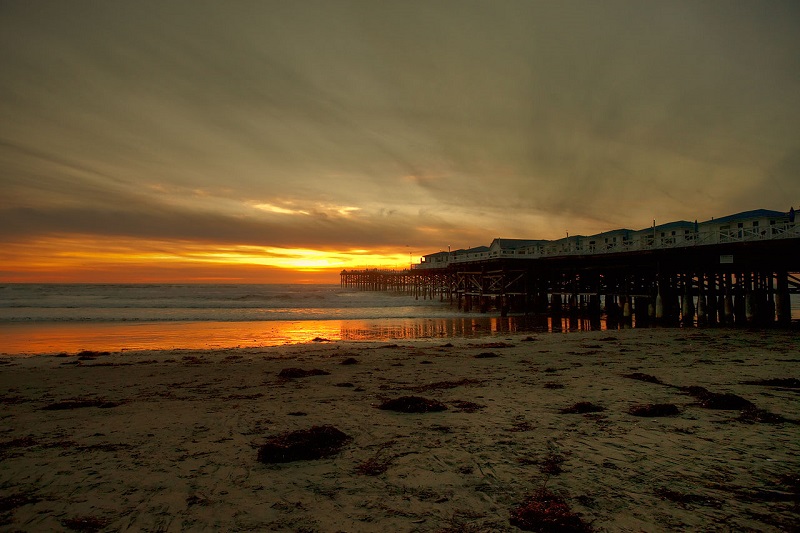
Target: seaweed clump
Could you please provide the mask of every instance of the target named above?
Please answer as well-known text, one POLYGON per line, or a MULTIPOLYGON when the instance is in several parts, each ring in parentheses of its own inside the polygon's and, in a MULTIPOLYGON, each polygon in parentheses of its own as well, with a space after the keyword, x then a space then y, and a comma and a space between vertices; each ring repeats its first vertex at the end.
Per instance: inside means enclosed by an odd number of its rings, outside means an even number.
POLYGON ((698 494, 684 493, 668 489, 667 487, 661 487, 656 489, 655 494, 661 499, 671 501, 677 503, 684 508, 691 505, 695 505, 708 506, 718 508, 722 507, 722 502, 714 498, 698 494))
POLYGON ((450 403, 457 409, 457 412, 474 413, 481 409, 487 407, 484 405, 462 400, 458 400, 450 403))
POLYGON ((385 401, 379 407, 379 409, 407 413, 421 413, 442 411, 447 410, 447 407, 439 401, 415 396, 404 396, 398 398, 385 401))
POLYGON ((44 410, 66 410, 93 407, 102 408, 112 408, 118 406, 125 402, 115 402, 97 399, 73 399, 52 403, 47 405, 42 408, 44 410))
POLYGON ((580 414, 600 412, 604 411, 606 409, 604 407, 594 404, 590 402, 579 402, 568 408, 561 409, 561 414, 580 414))
POLYGON ((62 525, 66 528, 75 531, 93 533, 101 530, 105 528, 110 524, 111 520, 92 516, 80 516, 82 517, 68 518, 61 521, 62 525))
POLYGON ((565 462, 565 458, 561 455, 557 454, 551 454, 539 463, 539 468, 542 473, 549 475, 558 475, 563 472, 562 464, 565 462))
POLYGON ((797 423, 796 421, 791 420, 757 407, 751 402, 737 395, 730 393, 713 393, 702 387, 696 386, 692 386, 680 389, 697 399, 700 406, 708 409, 725 410, 736 410, 740 411, 739 421, 746 423, 769 423, 776 424, 788 422, 797 423))
POLYGON ((558 532, 571 533, 582 533, 595 531, 590 525, 583 522, 580 517, 571 510, 567 503, 550 491, 543 488, 530 495, 520 506, 511 510, 510 523, 523 530, 544 533, 554 533, 558 532))
POLYGON ((697 399, 700 406, 708 409, 727 410, 756 410, 755 405, 749 401, 737 395, 730 393, 714 393, 709 391, 703 387, 697 386, 690 386, 683 389, 687 393, 697 399))
POLYGON ((391 459, 381 460, 376 457, 367 460, 359 464, 356 468, 356 473, 369 476, 377 476, 386 472, 391 464, 391 459))
POLYGON ((779 476, 777 481, 779 484, 784 486, 800 498, 800 473, 789 473, 787 474, 783 474, 779 476))
POLYGON ((445 381, 430 383, 423 385, 408 388, 417 392, 422 392, 439 389, 447 389, 456 388, 456 387, 483 383, 479 380, 465 378, 457 381, 445 381))
POLYGON ((663 384, 663 382, 658 378, 654 376, 643 373, 637 372, 633 372, 635 373, 626 374, 621 377, 650 383, 659 384, 663 384))
POLYGON ((272 438, 259 447, 257 458, 260 463, 282 463, 305 460, 314 460, 328 457, 337 454, 352 438, 333 426, 325 425, 323 426, 314 426, 309 429, 285 433, 272 438))
POLYGON ((742 384, 768 386, 790 388, 800 388, 800 379, 796 378, 773 378, 769 379, 763 379, 759 380, 743 381, 742 384))
POLYGON ((31 493, 19 493, 6 496, 0 496, 0 512, 10 511, 25 505, 38 503, 40 499, 31 493))
POLYGON ((291 379, 292 378, 300 378, 312 376, 325 375, 329 375, 330 373, 324 370, 318 369, 312 369, 308 370, 297 368, 286 368, 281 370, 278 377, 291 379))
POLYGON ((742 410, 738 419, 740 422, 749 423, 765 423, 776 424, 788 422, 794 422, 782 416, 763 409, 754 408, 752 409, 748 409, 742 410))
POLYGON ((654 404, 634 405, 628 411, 630 415, 641 417, 654 417, 673 416, 681 413, 676 405, 666 403, 664 404, 654 404))

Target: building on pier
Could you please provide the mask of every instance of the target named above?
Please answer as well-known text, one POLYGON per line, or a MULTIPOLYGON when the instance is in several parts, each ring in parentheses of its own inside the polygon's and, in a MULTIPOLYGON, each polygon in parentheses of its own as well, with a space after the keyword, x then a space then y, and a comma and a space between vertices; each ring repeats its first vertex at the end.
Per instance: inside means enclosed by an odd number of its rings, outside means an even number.
POLYGON ((549 241, 539 240, 515 239, 509 239, 495 238, 489 246, 488 258, 509 258, 530 255, 529 251, 538 250, 538 247, 544 245, 549 241))
POLYGON ((484 260, 489 258, 490 248, 485 246, 480 246, 467 249, 460 249, 453 251, 442 251, 423 256, 420 263, 413 268, 443 268, 452 263, 461 262, 468 262, 484 260))

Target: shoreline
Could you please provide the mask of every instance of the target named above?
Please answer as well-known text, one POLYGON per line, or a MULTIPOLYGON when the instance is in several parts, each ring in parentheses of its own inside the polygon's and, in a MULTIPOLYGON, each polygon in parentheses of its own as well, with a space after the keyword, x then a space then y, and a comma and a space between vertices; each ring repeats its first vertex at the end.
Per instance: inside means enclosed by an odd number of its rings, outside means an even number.
POLYGON ((798 389, 773 380, 800 378, 797 333, 783 330, 689 329, 651 328, 572 333, 568 335, 507 333, 490 337, 373 341, 339 341, 219 350, 130 351, 108 355, 0 357, 3 413, 0 417, 0 486, 5 496, 0 525, 8 529, 61 529, 79 519, 109 530, 440 531, 515 531, 509 513, 543 486, 559 496, 582 521, 600 531, 663 531, 681 528, 786 531, 800 520, 800 454, 798 389), (258 463, 257 448, 272 436, 320 425, 334 425, 351 439, 339 453, 324 459, 275 464, 258 463), (709 409, 687 392, 691 386, 740 397, 779 419, 746 419, 741 409, 709 409), (448 408, 442 412, 407 414, 376 409, 384 400, 411 395, 439 401, 448 408), (674 404, 679 414, 660 417, 633 416, 632 406, 674 404), (292 367, 328 373, 300 378, 280 377, 281 370, 292 367), (563 412, 582 403, 604 408, 596 412, 563 412), (624 377, 635 374, 656 378, 659 383, 624 377))
POLYGON ((443 339, 467 339, 499 337, 505 335, 578 334, 600 331, 614 332, 630 329, 674 329, 688 331, 702 331, 718 329, 725 331, 798 331, 800 320, 794 320, 788 328, 759 328, 724 326, 709 327, 676 325, 672 326, 649 325, 639 328, 628 325, 608 329, 605 318, 596 323, 586 318, 543 315, 513 315, 506 317, 487 315, 465 315, 460 317, 409 317, 405 318, 235 321, 86 321, 42 322, 33 321, 0 322, 0 336, 3 340, 0 350, 0 356, 30 357, 38 355, 74 354, 86 351, 120 353, 124 352, 176 350, 229 350, 305 344, 317 340, 344 342, 374 341, 389 342, 433 341, 443 339))

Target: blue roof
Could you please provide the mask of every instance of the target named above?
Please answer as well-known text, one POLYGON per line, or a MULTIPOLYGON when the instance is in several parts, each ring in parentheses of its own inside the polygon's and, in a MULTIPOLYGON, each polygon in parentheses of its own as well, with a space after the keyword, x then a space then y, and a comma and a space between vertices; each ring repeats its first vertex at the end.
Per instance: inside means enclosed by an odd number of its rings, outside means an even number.
POLYGON ((591 238, 601 237, 609 235, 618 235, 621 233, 631 233, 634 231, 629 229, 623 228, 620 229, 612 230, 589 236, 591 238))
POLYGON ((535 245, 543 243, 552 242, 547 240, 514 239, 497 238, 493 241, 492 245, 496 242, 502 249, 514 249, 526 246, 535 245))
POLYGON ((460 254, 467 253, 476 253, 489 251, 489 248, 485 246, 477 246, 479 247, 475 247, 467 249, 459 249, 454 251, 454 253, 460 254))
POLYGON ((736 214, 726 216, 721 218, 713 219, 703 222, 703 224, 712 222, 717 223, 723 223, 738 220, 757 218, 775 218, 787 216, 787 213, 778 211, 763 209, 759 209, 755 210, 747 211, 736 214))
MULTIPOLYGON (((665 231, 674 229, 685 228, 693 228, 694 222, 682 220, 667 223, 655 226, 655 231, 665 231)), ((640 232, 652 232, 654 227, 647 227, 637 231, 640 232)))

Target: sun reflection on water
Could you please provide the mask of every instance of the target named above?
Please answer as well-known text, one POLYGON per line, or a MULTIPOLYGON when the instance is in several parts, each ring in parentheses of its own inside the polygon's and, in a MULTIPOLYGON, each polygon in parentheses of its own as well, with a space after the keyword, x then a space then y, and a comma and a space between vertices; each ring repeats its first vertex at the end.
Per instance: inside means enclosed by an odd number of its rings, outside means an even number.
POLYGON ((0 352, 9 355, 75 353, 86 350, 114 352, 144 350, 171 350, 175 349, 200 350, 265 347, 331 341, 376 341, 476 337, 522 332, 560 332, 604 329, 605 324, 597 324, 582 320, 574 322, 546 317, 504 317, 466 316, 461 318, 283 321, 214 322, 210 321, 191 322, 125 323, 49 323, 1 324, 0 331, 3 341, 0 352))

